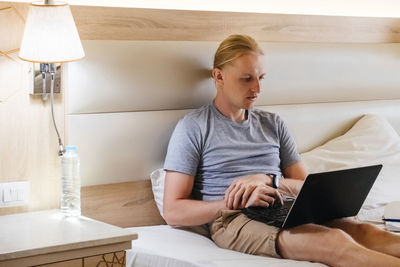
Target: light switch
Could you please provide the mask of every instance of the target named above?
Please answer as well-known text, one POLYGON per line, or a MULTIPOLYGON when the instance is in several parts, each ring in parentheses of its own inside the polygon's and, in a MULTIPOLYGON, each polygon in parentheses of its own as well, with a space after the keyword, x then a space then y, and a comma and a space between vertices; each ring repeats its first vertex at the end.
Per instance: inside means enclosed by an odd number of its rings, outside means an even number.
POLYGON ((23 182, 16 182, 4 183, 0 183, 0 196, 2 196, 0 199, 0 207, 14 206, 18 206, 27 205, 29 202, 29 184, 28 180, 23 182))
POLYGON ((3 188, 3 200, 5 203, 8 202, 12 202, 11 189, 9 188, 3 188))
POLYGON ((15 200, 20 201, 24 201, 24 190, 18 189, 17 192, 17 199, 15 200))

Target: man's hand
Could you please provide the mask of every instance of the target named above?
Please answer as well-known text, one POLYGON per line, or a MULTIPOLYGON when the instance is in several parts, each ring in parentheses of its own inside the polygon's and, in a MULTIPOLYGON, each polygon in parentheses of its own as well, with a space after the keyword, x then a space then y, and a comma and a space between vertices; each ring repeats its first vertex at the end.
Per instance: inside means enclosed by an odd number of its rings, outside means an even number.
POLYGON ((273 206, 277 202, 279 206, 283 205, 283 199, 281 195, 278 190, 266 185, 259 185, 254 190, 251 195, 247 202, 245 203, 244 207, 246 208, 252 206, 261 206, 266 207, 273 206))
POLYGON ((282 198, 279 192, 275 189, 271 187, 272 181, 271 177, 265 174, 254 174, 252 175, 244 176, 237 179, 233 181, 233 182, 227 190, 225 194, 225 203, 227 208, 232 209, 239 209, 244 207, 253 206, 264 206, 268 207, 272 203, 273 203, 277 200, 282 203, 282 198))

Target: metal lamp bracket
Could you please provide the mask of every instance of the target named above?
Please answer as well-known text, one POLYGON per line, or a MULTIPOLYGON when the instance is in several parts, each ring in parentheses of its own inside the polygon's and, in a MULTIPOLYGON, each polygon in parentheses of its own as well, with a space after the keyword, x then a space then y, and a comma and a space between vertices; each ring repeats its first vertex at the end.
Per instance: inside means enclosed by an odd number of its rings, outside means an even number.
MULTIPOLYGON (((48 94, 50 94, 51 76, 52 75, 47 75, 45 76, 46 80, 45 82, 46 84, 45 92, 46 90, 46 95, 43 95, 43 83, 44 83, 42 71, 47 71, 49 70, 43 69, 43 64, 37 63, 31 63, 30 71, 32 72, 33 85, 31 88, 30 94, 33 95, 42 95, 43 100, 47 99, 47 93, 48 94), (41 66, 42 64, 42 68, 41 70, 41 66)), ((61 63, 55 63, 56 70, 55 74, 54 93, 58 95, 61 91, 61 63)))

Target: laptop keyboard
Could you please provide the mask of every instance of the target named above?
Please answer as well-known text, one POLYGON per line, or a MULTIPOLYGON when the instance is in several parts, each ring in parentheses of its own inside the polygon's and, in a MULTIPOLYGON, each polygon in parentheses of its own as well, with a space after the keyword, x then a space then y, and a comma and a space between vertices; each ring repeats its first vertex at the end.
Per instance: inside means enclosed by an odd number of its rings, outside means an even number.
POLYGON ((251 219, 252 219, 263 222, 269 225, 272 225, 278 227, 282 227, 282 226, 289 211, 294 202, 294 200, 288 200, 284 202, 283 206, 271 207, 265 208, 267 207, 251 207, 242 209, 242 211, 245 215, 251 219))

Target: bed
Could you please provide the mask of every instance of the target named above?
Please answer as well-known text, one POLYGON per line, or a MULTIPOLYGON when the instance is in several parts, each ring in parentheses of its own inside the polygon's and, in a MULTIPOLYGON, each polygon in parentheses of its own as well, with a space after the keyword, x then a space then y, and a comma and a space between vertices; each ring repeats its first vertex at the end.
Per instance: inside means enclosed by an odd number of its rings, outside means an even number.
MULTIPOLYGON (((376 164, 385 164, 383 169, 365 201, 357 219, 384 228, 382 217, 385 205, 390 202, 400 199, 399 190, 399 183, 397 174, 400 169, 400 137, 384 117, 371 114, 367 114, 357 121, 353 127, 344 134, 310 151, 302 153, 302 159, 311 173, 376 164)), ((128 266, 242 266, 247 265, 254 266, 325 266, 322 264, 284 260, 248 255, 219 248, 211 241, 202 227, 178 228, 163 225, 161 226, 150 226, 129 228, 139 233, 144 238, 133 242, 133 249, 127 252, 128 266)), ((165 174, 164 169, 158 169, 151 173, 152 188, 155 200, 160 213, 162 215, 162 205, 163 185, 165 174)))
MULTIPOLYGON (((85 216, 130 229, 139 233, 139 240, 133 241, 132 250, 127 250, 127 266, 325 266, 321 264, 259 257, 218 248, 210 239, 199 233, 201 229, 180 229, 167 226, 160 213, 162 203, 163 177, 162 167, 169 138, 177 121, 189 111, 211 100, 215 90, 209 74, 213 53, 219 42, 177 41, 82 41, 87 56, 83 61, 70 63, 66 69, 68 89, 66 93, 66 142, 77 146, 81 159, 82 183, 82 211, 85 216)), ((313 172, 382 163, 384 167, 360 214, 360 219, 367 220, 384 227, 373 215, 379 214, 386 203, 400 199, 398 191, 400 184, 397 174, 400 170, 400 89, 400 78, 395 69, 400 69, 400 44, 330 44, 278 43, 262 42, 261 46, 266 51, 268 63, 268 74, 256 107, 280 114, 292 133, 309 171, 313 172)))

